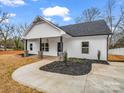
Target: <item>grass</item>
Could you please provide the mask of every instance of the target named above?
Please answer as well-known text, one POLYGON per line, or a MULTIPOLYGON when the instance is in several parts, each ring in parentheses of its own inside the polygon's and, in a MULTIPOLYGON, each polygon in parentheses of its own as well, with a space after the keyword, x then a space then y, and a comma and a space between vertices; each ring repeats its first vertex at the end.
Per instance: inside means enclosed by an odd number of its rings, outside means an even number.
POLYGON ((16 54, 14 55, 24 53, 23 51, 17 50, 19 51, 15 50, 17 51, 12 50, 4 51, 0 50, 0 55, 9 55, 12 54, 12 55, 16 54))
POLYGON ((27 57, 28 58, 23 58, 19 56, 16 55, 23 52, 21 51, 9 51, 11 52, 5 51, 7 52, 2 51, 2 53, 0 50, 0 93, 42 93, 37 91, 37 90, 29 88, 20 84, 13 80, 12 80, 11 76, 14 70, 24 65, 29 64, 35 62, 40 60, 35 56, 27 57))

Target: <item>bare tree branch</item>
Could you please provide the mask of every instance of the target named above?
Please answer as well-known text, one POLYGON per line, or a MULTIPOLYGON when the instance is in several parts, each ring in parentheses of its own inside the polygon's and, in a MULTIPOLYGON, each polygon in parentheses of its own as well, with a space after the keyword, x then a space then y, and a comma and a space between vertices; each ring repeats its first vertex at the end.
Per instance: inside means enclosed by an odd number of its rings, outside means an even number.
POLYGON ((8 13, 4 12, 3 13, 0 9, 0 24, 1 24, 6 20, 9 18, 8 13))
POLYGON ((124 11, 121 11, 121 14, 115 26, 114 25, 113 34, 115 32, 117 28, 120 24, 122 20, 124 17, 124 11))
POLYGON ((20 46, 22 42, 21 41, 22 33, 27 30, 28 25, 26 24, 22 25, 18 25, 14 27, 13 39, 15 47, 15 49, 19 50, 18 49, 22 46, 20 46))
POLYGON ((124 13, 123 8, 120 8, 120 15, 117 17, 115 17, 113 13, 114 9, 116 6, 116 1, 114 0, 108 0, 106 10, 106 20, 108 24, 108 25, 110 28, 110 29, 113 33, 113 34, 110 38, 110 44, 113 45, 115 41, 115 36, 117 35, 115 35, 118 29, 122 27, 120 27, 122 21, 124 17, 124 13), (114 20, 115 19, 117 20, 114 20))
POLYGON ((111 32, 113 29, 113 19, 114 19, 112 14, 113 12, 114 6, 115 8, 116 1, 114 0, 108 0, 107 5, 106 12, 107 16, 107 20, 109 27, 110 25, 111 32))
POLYGON ((93 21, 98 18, 101 12, 100 13, 99 9, 95 8, 92 8, 84 10, 82 14, 84 18, 85 21, 89 22, 93 21))
POLYGON ((90 22, 95 20, 99 18, 101 13, 99 9, 97 8, 92 8, 94 7, 87 9, 86 9, 83 11, 81 16, 76 18, 75 21, 77 23, 79 23, 83 21, 86 22, 90 22))
POLYGON ((7 41, 11 36, 14 31, 14 29, 13 25, 7 24, 3 25, 0 29, 0 31, 2 38, 2 40, 4 44, 4 50, 8 49, 7 48, 7 41))

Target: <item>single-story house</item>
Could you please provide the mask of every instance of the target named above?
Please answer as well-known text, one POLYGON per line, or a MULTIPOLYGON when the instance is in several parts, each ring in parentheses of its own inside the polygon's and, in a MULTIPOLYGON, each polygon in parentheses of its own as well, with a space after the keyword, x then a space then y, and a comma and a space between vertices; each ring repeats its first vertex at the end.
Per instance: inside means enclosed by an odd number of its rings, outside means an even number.
POLYGON ((107 60, 108 54, 108 38, 110 34, 111 36, 111 32, 109 28, 104 20, 97 20, 97 21, 81 23, 68 25, 64 26, 58 26, 47 20, 40 16, 36 18, 29 27, 25 33, 24 31, 23 39, 25 42, 25 50, 29 52, 27 53, 33 54, 37 54, 41 52, 43 53, 43 55, 53 56, 57 56, 64 51, 67 51, 68 55, 68 57, 84 58, 91 59, 97 59, 98 53, 99 50, 101 55, 101 57, 100 55, 101 60, 107 60))

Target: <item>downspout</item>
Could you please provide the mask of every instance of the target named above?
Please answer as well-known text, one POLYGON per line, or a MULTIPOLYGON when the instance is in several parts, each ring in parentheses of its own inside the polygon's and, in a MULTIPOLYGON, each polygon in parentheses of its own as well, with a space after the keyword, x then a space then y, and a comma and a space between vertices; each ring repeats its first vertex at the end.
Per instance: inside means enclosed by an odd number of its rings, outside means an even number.
POLYGON ((109 45, 108 41, 109 37, 109 34, 107 37, 107 62, 108 60, 108 55, 109 45))

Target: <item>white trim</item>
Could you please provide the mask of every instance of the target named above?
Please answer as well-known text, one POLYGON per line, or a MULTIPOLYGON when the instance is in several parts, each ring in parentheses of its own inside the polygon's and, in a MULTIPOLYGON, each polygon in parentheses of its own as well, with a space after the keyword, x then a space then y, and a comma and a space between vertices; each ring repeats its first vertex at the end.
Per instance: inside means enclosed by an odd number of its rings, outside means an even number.
MULTIPOLYGON (((47 23, 58 30, 62 32, 61 33, 62 35, 67 34, 69 36, 71 35, 69 35, 63 31, 63 30, 56 26, 54 24, 40 16, 38 17, 40 18, 47 23)), ((33 25, 33 21, 27 29, 28 30, 24 32, 23 37, 25 37, 29 32, 32 28, 31 28, 33 25)), ((38 18, 36 17, 34 21, 38 18)), ((35 26, 35 25, 34 24, 34 26, 35 26)))
POLYGON ((63 34, 66 34, 63 30, 56 26, 54 24, 40 16, 41 19, 48 23, 55 28, 63 32, 65 33, 63 34))

